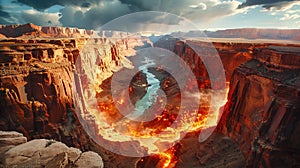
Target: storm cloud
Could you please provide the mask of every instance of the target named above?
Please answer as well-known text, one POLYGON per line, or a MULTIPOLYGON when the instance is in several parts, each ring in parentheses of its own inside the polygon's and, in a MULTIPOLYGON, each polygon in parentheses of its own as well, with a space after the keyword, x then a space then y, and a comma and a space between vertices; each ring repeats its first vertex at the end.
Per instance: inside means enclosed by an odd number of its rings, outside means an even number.
MULTIPOLYGON (((208 25, 214 21, 219 20, 224 17, 236 15, 240 13, 245 13, 254 6, 262 6, 266 9, 275 9, 279 10, 288 7, 300 1, 294 0, 288 0, 284 1, 276 0, 247 0, 243 3, 238 0, 156 0, 74 0, 53 0, 49 1, 43 0, 12 0, 14 5, 19 6, 19 10, 2 8, 0 2, 0 24, 22 24, 28 22, 44 26, 56 26, 75 27, 89 29, 96 29, 115 19, 128 14, 132 14, 137 12, 150 11, 157 11, 170 13, 187 19, 198 25, 204 25, 208 25)), ((145 17, 136 17, 135 23, 140 22, 151 24, 156 24, 160 22, 170 25, 175 25, 179 23, 181 19, 174 19, 174 17, 167 17, 163 18, 159 17, 145 17)), ((288 18, 296 18, 294 17, 285 17, 288 18)))
POLYGON ((6 20, 7 18, 11 18, 10 17, 9 13, 8 13, 4 11, 2 6, 0 6, 0 17, 1 15, 0 20, 0 24, 9 24, 8 20, 7 22, 6 20))
MULTIPOLYGON (((76 27, 90 29, 96 29, 112 20, 124 15, 145 11, 158 11, 171 13, 190 20, 196 24, 205 22, 206 23, 218 18, 243 12, 245 9, 236 9, 241 2, 234 0, 230 1, 216 0, 196 0, 192 1, 176 0, 121 0, 63 0, 65 1, 57 0, 48 1, 42 0, 17 0, 13 2, 20 5, 22 4, 33 8, 36 12, 34 13, 42 16, 42 12, 44 12, 43 18, 47 18, 47 23, 55 23, 55 25, 61 24, 59 25, 70 27, 76 27), (55 15, 46 10, 55 5, 60 5, 61 7, 60 11, 55 15)), ((11 16, 15 20, 21 23, 28 21, 36 21, 32 23, 39 24, 43 21, 33 15, 31 20, 30 20, 32 12, 25 12, 23 11, 11 16)), ((154 23, 160 22, 162 18, 143 18, 137 17, 137 22, 154 23)), ((181 19, 168 19, 171 17, 165 18, 164 23, 173 24, 177 24, 181 19)))
POLYGON ((264 8, 269 9, 274 8, 278 10, 282 9, 287 6, 289 6, 297 2, 300 2, 297 0, 246 0, 246 2, 238 6, 240 7, 237 8, 241 8, 257 5, 262 5, 264 8))
POLYGON ((90 5, 91 4, 96 4, 101 2, 103 0, 84 0, 86 1, 78 0, 17 0, 14 2, 27 5, 32 7, 37 10, 39 10, 41 11, 46 9, 55 5, 68 6, 72 5, 73 6, 80 6, 85 7, 90 5))

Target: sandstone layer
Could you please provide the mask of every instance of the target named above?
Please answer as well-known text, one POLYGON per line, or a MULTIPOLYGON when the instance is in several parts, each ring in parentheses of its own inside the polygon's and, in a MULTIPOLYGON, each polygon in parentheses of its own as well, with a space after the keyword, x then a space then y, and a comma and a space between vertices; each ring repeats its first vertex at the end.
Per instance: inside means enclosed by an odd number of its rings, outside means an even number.
POLYGON ((299 152, 300 146, 299 142, 300 124, 300 119, 299 115, 300 107, 300 77, 300 64, 299 60, 300 56, 300 52, 299 48, 287 47, 270 46, 265 49, 257 49, 254 54, 254 59, 247 62, 237 68, 234 72, 230 82, 230 90, 228 98, 228 102, 225 107, 224 113, 218 127, 219 131, 227 135, 237 142, 246 159, 246 166, 251 167, 295 167, 299 166, 299 152))
MULTIPOLYGON (((99 153, 104 153, 104 162, 106 162, 108 167, 118 164, 123 159, 116 159, 120 156, 105 150, 99 146, 88 136, 80 122, 82 119, 80 113, 75 110, 73 97, 74 81, 74 67, 81 50, 84 48, 88 39, 83 38, 79 39, 19 39, 7 39, 1 40, 0 49, 1 61, 0 76, 1 95, 0 98, 0 130, 15 131, 20 132, 30 140, 40 138, 54 139, 62 142, 69 146, 76 147, 84 151, 89 150, 93 150, 99 153)), ((95 50, 102 59, 101 64, 99 61, 99 68, 102 72, 99 81, 101 82, 112 75, 115 70, 123 66, 126 62, 125 56, 134 52, 134 47, 143 43, 143 39, 126 39, 114 41, 103 38, 97 40, 101 47, 95 50)), ((92 120, 89 122, 96 122, 92 120)))
POLYGON ((90 37, 94 35, 94 31, 90 30, 81 29, 75 28, 52 27, 44 27, 35 25, 31 23, 27 23, 29 24, 19 25, 0 25, 0 34, 4 35, 6 37, 13 37, 13 38, 17 37, 24 38, 51 37, 61 38, 65 37, 72 38, 84 38, 90 37))
POLYGON ((263 39, 288 40, 292 40, 299 41, 300 39, 300 35, 299 37, 300 30, 298 29, 270 29, 250 28, 241 28, 239 29, 232 29, 213 31, 206 31, 202 32, 196 31, 184 32, 180 32, 172 33, 171 35, 175 36, 196 37, 202 36, 214 38, 229 38, 250 39, 263 39))

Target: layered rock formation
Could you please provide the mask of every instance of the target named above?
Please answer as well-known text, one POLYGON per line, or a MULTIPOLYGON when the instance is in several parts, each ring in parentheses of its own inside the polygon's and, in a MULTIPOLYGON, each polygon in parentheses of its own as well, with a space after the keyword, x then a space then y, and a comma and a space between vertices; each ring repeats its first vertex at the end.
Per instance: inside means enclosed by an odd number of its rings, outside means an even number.
MULTIPOLYGON (((208 69, 219 72, 221 77, 221 73, 225 73, 226 81, 229 82, 234 70, 240 65, 254 58, 255 52, 260 51, 262 52, 261 55, 270 55, 270 48, 281 48, 288 45, 291 49, 299 47, 299 45, 292 41, 277 41, 255 40, 228 39, 221 39, 217 38, 207 39, 201 39, 203 38, 188 40, 181 40, 170 36, 166 36, 154 43, 154 47, 159 47, 167 49, 173 52, 185 60, 192 69, 196 77, 201 88, 208 88, 211 84, 211 80, 209 76, 208 69), (220 58, 222 65, 216 62, 215 64, 209 64, 213 67, 207 67, 208 63, 204 63, 203 59, 208 55, 215 53, 219 54, 215 56, 220 58), (195 50, 199 50, 199 52, 195 52, 195 50), (224 71, 221 70, 224 68, 224 71)), ((290 57, 288 52, 281 57, 288 57, 290 61, 294 60, 294 57, 290 57)), ((214 76, 219 76, 217 72, 214 76)))
POLYGON ((24 38, 45 37, 52 37, 60 38, 65 37, 72 38, 85 38, 93 36, 95 32, 91 30, 89 30, 74 28, 53 27, 44 27, 35 25, 31 23, 27 23, 29 24, 19 25, 0 25, 0 34, 4 35, 6 37, 20 37, 24 38))
MULTIPOLYGON (((79 121, 81 116, 76 114, 73 99, 74 65, 80 52, 88 39, 38 39, 34 40, 14 39, 7 39, 1 41, 0 47, 1 59, 0 94, 0 130, 14 130, 23 133, 29 140, 39 138, 46 138, 64 142, 66 145, 76 147, 82 150, 92 150, 105 154, 105 150, 95 144, 85 132, 79 121)), ((99 67, 102 71, 101 79, 104 79, 112 75, 112 70, 118 66, 122 66, 123 57, 128 54, 134 51, 133 48, 138 45, 143 44, 142 39, 131 39, 113 42, 107 39, 98 39, 102 47, 97 49, 97 51, 103 59, 99 67)), ((112 153, 106 152, 104 159, 106 163, 118 157, 112 153)))
POLYGON ((230 82, 230 90, 228 98, 228 102, 225 107, 224 113, 219 124, 218 130, 227 135, 237 142, 246 159, 246 167, 295 167, 299 166, 300 155, 299 152, 300 146, 299 142, 300 124, 300 118, 298 113, 300 109, 300 77, 300 52, 299 47, 286 47, 270 46, 264 49, 256 49, 254 53, 254 59, 247 62, 237 68, 234 72, 230 82))
POLYGON ((183 32, 179 32, 173 33, 170 35, 177 36, 194 37, 205 36, 215 38, 227 38, 258 39, 265 39, 286 40, 292 40, 299 41, 300 39, 300 35, 299 37, 300 30, 298 29, 269 29, 249 28, 243 28, 239 29, 232 29, 213 31, 204 31, 204 35, 202 32, 197 31, 183 32))
POLYGON ((0 131, 0 139, 1 143, 0 152, 1 153, 0 160, 0 166, 7 167, 44 167, 51 168, 58 167, 62 168, 69 167, 92 167, 103 168, 103 162, 101 157, 97 153, 89 151, 82 153, 79 149, 67 147, 65 144, 52 140, 41 139, 37 139, 27 142, 26 137, 19 133, 15 132, 8 132, 0 131))
POLYGON ((1 130, 15 130, 23 133, 28 138, 53 138, 61 141, 65 140, 68 145, 72 145, 84 149, 88 148, 86 137, 82 136, 82 130, 78 129, 80 125, 74 112, 72 100, 73 67, 72 63, 79 53, 77 46, 81 41, 75 44, 75 40, 28 40, 15 39, 11 40, 3 40, 1 46, 1 75, 0 79, 1 83, 1 109, 0 126, 1 130))

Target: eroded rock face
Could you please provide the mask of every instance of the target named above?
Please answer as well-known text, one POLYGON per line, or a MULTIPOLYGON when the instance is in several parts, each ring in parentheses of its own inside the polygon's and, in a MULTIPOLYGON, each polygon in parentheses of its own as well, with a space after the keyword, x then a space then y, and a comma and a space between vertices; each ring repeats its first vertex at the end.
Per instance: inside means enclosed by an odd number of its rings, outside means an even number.
POLYGON ((255 59, 249 61, 236 69, 231 79, 230 86, 230 90, 228 98, 228 102, 225 107, 224 113, 218 126, 218 130, 229 136, 238 143, 246 159, 246 166, 255 167, 295 167, 299 164, 300 156, 298 151, 300 150, 299 136, 300 130, 300 118, 299 114, 300 108, 300 63, 299 61, 300 53, 299 49, 284 47, 271 47, 262 51, 256 52, 255 59))
MULTIPOLYGON (((299 44, 296 44, 291 41, 282 41, 250 40, 228 39, 210 39, 211 42, 207 42, 208 39, 189 40, 185 41, 181 40, 167 36, 162 38, 158 41, 154 43, 154 47, 160 47, 172 51, 186 61, 193 71, 197 79, 200 88, 207 88, 211 87, 211 82, 210 75, 207 70, 213 71, 215 75, 213 75, 218 77, 225 73, 226 81, 229 82, 232 75, 235 69, 240 65, 254 58, 266 62, 270 62, 271 60, 273 66, 280 64, 283 66, 289 64, 283 68, 293 68, 294 64, 298 64, 298 58, 296 54, 288 50, 296 50, 299 46, 299 44), (213 67, 208 67, 206 62, 205 64, 203 60, 206 56, 215 53, 217 53, 221 61, 222 65, 217 63, 210 65, 213 67), (275 64, 276 60, 280 60, 284 61, 281 63, 279 62, 275 64), (199 51, 196 54, 195 49, 199 51), (278 53, 277 50, 282 50, 278 53)), ((218 87, 222 88, 220 83, 218 87)))
POLYGON ((72 38, 70 37, 76 38, 85 37, 85 38, 93 36, 94 32, 95 31, 82 29, 73 28, 53 27, 43 27, 35 25, 31 23, 27 23, 29 24, 19 25, 0 25, 0 34, 1 34, 7 37, 20 37, 24 38, 41 37, 67 37, 72 38))
MULTIPOLYGON (((64 142, 66 145, 79 148, 84 151, 89 150, 93 150, 101 153, 105 153, 105 162, 109 162, 116 157, 114 153, 110 153, 95 144, 85 132, 79 121, 81 116, 77 116, 75 111, 73 99, 74 65, 78 57, 80 52, 88 39, 39 39, 35 40, 13 39, 5 39, 0 42, 1 63, 0 70, 0 130, 14 130, 22 133, 29 139, 46 138, 64 142)), ((143 44, 143 39, 133 39, 117 41, 113 42, 108 39, 98 39, 102 47, 97 50, 99 57, 104 58, 99 65, 102 73, 101 79, 106 79, 112 75, 114 68, 119 68, 123 66, 122 62, 127 54, 130 55, 133 51, 135 46, 143 44)), ((60 164, 64 164, 63 158, 69 157, 69 154, 61 154, 55 158, 61 160, 60 164)), ((87 157, 95 155, 88 153, 87 157)))
MULTIPOLYGON (((26 143, 26 138, 19 133, 13 132, 5 132, 1 131, 0 136, 0 141, 4 141, 8 138, 21 138, 25 139, 25 140, 20 143, 15 143, 12 147, 1 154, 0 159, 0 166, 7 167, 45 167, 50 168, 59 167, 63 168, 68 167, 92 167, 103 168, 103 162, 101 157, 96 153, 91 151, 82 153, 79 149, 67 147, 65 144, 52 140, 41 139, 37 139, 27 142, 26 143), (83 164, 84 161, 87 164, 83 164)), ((9 147, 12 145, 8 145, 4 147, 9 147)))
POLYGON ((19 59, 14 59, 6 61, 2 60, 1 75, 0 79, 1 83, 1 101, 0 105, 1 107, 0 126, 1 130, 16 130, 23 133, 28 139, 37 138, 53 138, 57 140, 64 141, 69 145, 73 145, 82 149, 87 149, 88 140, 85 136, 81 136, 82 132, 80 125, 76 118, 72 104, 72 99, 73 67, 72 63, 79 54, 72 52, 77 50, 80 40, 75 45, 75 40, 22 40, 15 39, 11 40, 4 40, 1 44, 3 54, 1 58, 9 57, 11 55, 20 55, 19 59))

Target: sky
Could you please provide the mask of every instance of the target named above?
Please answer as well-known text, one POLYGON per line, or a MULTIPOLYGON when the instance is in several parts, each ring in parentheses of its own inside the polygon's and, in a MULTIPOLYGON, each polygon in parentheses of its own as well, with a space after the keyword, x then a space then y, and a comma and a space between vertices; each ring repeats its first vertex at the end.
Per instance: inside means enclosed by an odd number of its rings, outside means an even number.
MULTIPOLYGON (((171 13, 172 17, 169 15, 164 17, 152 15, 136 15, 132 21, 150 23, 146 25, 155 24, 164 27, 164 24, 174 25, 179 24, 183 18, 189 20, 198 28, 202 30, 233 29, 231 28, 271 28, 296 29, 300 28, 300 0, 206 0, 47 0, 0 0, 0 24, 20 24, 31 23, 42 26, 53 26, 74 27, 88 29, 97 29, 115 19, 129 14, 133 14, 137 12, 156 11, 171 13), (174 16, 181 17, 177 20, 174 16)), ((124 24, 128 21, 123 21, 124 24)), ((189 27, 184 28, 189 30, 189 27)))

